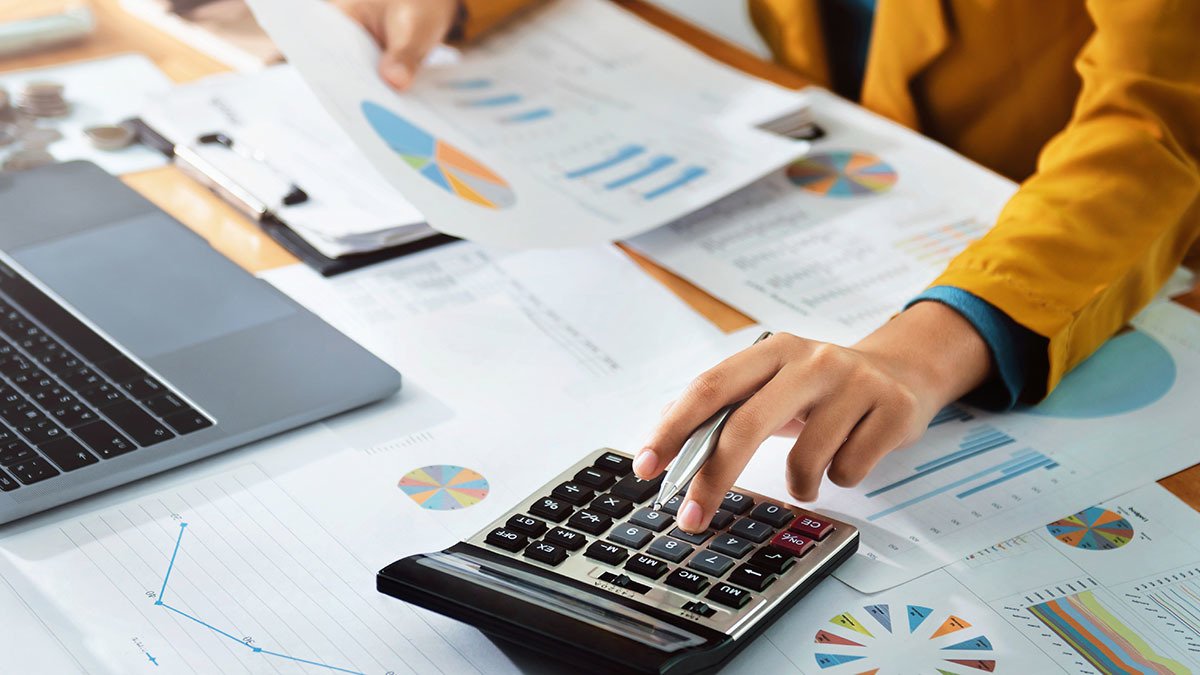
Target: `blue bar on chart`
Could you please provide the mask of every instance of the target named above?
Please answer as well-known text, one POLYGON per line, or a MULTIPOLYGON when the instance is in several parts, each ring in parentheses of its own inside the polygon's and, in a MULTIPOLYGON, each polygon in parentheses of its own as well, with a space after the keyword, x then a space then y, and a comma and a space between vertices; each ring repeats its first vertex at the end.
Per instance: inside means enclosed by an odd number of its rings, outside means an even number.
POLYGON ((608 190, 615 190, 634 182, 649 176, 676 163, 676 158, 665 155, 653 157, 645 167, 623 177, 612 181, 603 186, 608 190))
POLYGON ((705 168, 697 166, 691 166, 683 170, 678 178, 662 186, 644 194, 643 197, 647 200, 654 200, 684 186, 708 173, 705 168))
POLYGON ((517 124, 531 122, 547 118, 553 116, 553 110, 549 108, 543 107, 501 118, 500 121, 507 124, 517 124))
POLYGON ((519 94, 506 94, 477 99, 468 100, 460 102, 459 105, 465 107, 479 108, 484 107, 497 107, 509 105, 521 102, 524 98, 519 94))
POLYGON ((988 425, 983 425, 967 433, 959 445, 959 450, 916 466, 914 474, 867 493, 866 497, 871 498, 915 481, 928 475, 990 451, 1017 442, 1011 436, 988 425))
POLYGON ((963 478, 945 484, 883 510, 867 517, 867 521, 874 521, 925 501, 939 495, 994 474, 1000 474, 1000 476, 956 495, 959 500, 988 489, 1038 468, 1053 469, 1059 465, 1044 455, 1030 448, 1026 448, 1012 453, 1009 459, 963 478))
POLYGON ((471 79, 450 80, 439 83, 440 88, 465 91, 485 89, 493 85, 493 81, 486 78, 469 78, 471 79))
POLYGON ((953 421, 969 421, 974 419, 974 415, 965 409, 955 405, 949 405, 944 408, 935 415, 928 425, 928 429, 953 421))
POLYGON ((595 163, 569 172, 565 174, 568 179, 574 179, 584 177, 592 174, 615 166, 643 154, 646 150, 645 146, 637 145, 628 145, 619 149, 611 156, 595 163))

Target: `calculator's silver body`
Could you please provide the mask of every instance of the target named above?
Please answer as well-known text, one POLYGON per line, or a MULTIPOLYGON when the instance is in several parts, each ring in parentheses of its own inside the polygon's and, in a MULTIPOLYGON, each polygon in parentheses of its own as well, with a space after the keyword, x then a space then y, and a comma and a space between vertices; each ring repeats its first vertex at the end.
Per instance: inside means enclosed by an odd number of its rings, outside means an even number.
MULTIPOLYGON (((582 556, 572 556, 556 567, 526 558, 522 560, 533 566, 579 579, 589 579, 596 587, 640 602, 686 619, 700 623, 736 639, 755 623, 758 617, 768 614, 793 591, 804 586, 817 571, 816 563, 857 547, 859 533, 853 526, 838 522, 835 531, 819 545, 828 551, 822 556, 807 555, 780 576, 779 580, 760 593, 756 593, 749 604, 737 610, 711 603, 717 614, 707 618, 684 610, 680 607, 696 597, 651 579, 637 577, 638 582, 652 587, 651 591, 640 595, 599 579, 601 573, 621 570, 619 566, 610 566, 582 556)), ((469 539, 467 543, 489 549, 485 541, 487 533, 503 525, 513 513, 527 513, 539 496, 549 494, 553 486, 591 464, 590 455, 554 479, 469 539)), ((779 501, 738 487, 738 491, 760 501, 779 501)), ((686 566, 688 561, 704 549, 697 546, 695 551, 674 566, 686 566)), ((603 539, 611 529, 591 538, 603 539)), ((596 452, 618 452, 607 447, 596 452)), ((785 504, 799 515, 802 510, 785 504)))

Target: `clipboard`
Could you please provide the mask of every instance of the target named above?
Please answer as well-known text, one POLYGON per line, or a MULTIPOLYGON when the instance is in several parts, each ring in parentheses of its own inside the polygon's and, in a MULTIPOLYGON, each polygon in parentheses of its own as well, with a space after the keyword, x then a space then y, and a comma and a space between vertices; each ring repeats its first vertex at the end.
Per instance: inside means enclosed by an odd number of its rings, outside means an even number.
MULTIPOLYGON (((170 140, 139 117, 124 122, 133 129, 142 143, 162 153, 187 175, 257 223, 268 236, 305 264, 325 277, 329 277, 452 242, 458 239, 438 232, 414 240, 366 252, 349 254, 335 258, 323 254, 278 216, 272 207, 240 184, 238 180, 197 153, 190 146, 170 140)), ((297 192, 306 200, 307 194, 297 186, 293 186, 294 190, 286 199, 296 199, 297 192)), ((220 134, 219 130, 214 130, 214 135, 220 134)))

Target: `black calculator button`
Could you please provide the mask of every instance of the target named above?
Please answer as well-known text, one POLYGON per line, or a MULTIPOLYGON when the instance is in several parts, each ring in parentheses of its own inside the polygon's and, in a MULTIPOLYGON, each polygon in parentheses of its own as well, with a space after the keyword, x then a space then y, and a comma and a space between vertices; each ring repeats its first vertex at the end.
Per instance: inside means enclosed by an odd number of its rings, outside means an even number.
POLYGON ((781 505, 768 502, 761 503, 752 510, 749 517, 768 524, 776 528, 781 527, 791 521, 795 516, 791 510, 781 505))
POLYGON ((559 564, 568 557, 568 550, 562 547, 545 541, 535 541, 525 548, 524 555, 529 558, 554 566, 559 564))
POLYGON ((750 592, 740 588, 724 583, 719 583, 708 592, 705 597, 708 599, 731 608, 739 609, 745 606, 751 598, 750 592))
POLYGON ((511 552, 515 552, 523 548, 528 543, 528 538, 520 532, 506 528, 497 528, 488 534, 485 540, 486 543, 511 552))
POLYGON ((653 479, 643 480, 632 474, 623 478, 613 486, 610 492, 615 495, 639 503, 645 501, 656 494, 665 475, 664 473, 653 479))
POLYGON ((674 496, 661 506, 661 510, 664 511, 673 516, 677 516, 679 508, 680 508, 684 499, 684 494, 681 493, 674 496))
POLYGON ((624 476, 632 471, 632 460, 619 454, 609 452, 603 454, 595 461, 593 465, 620 476, 624 476))
POLYGON ((832 523, 826 520, 812 516, 807 515, 800 518, 789 527, 789 530, 819 541, 825 539, 834 529, 832 523))
POLYGON ((754 546, 752 542, 739 537, 726 534, 722 534, 714 540, 710 547, 713 550, 736 558, 740 558, 746 555, 754 546))
POLYGON ((625 564, 625 569, 631 572, 654 579, 658 579, 668 572, 668 564, 661 560, 642 554, 635 554, 625 564))
POLYGON ((573 508, 566 502, 550 497, 543 497, 534 502, 529 508, 529 512, 557 523, 562 521, 573 512, 573 508))
POLYGON ((718 509, 714 514, 711 520, 711 527, 715 529, 724 529, 733 521, 735 516, 730 512, 723 509, 718 509))
POLYGON ((742 518, 733 524, 728 530, 730 534, 738 536, 747 539, 756 543, 761 543, 774 534, 774 530, 764 523, 748 518, 742 518))
POLYGON ((684 604, 682 607, 683 610, 705 617, 712 617, 717 611, 706 603, 699 601, 693 601, 684 604))
POLYGON ((506 523, 506 528, 517 531, 535 538, 541 536, 547 529, 546 523, 530 516, 521 514, 517 514, 510 517, 506 523))
POLYGON ((15 490, 20 487, 19 483, 2 470, 0 470, 0 492, 9 492, 15 490))
POLYGON ((681 561, 695 549, 693 547, 680 541, 665 536, 659 538, 653 542, 646 552, 666 559, 673 563, 677 563, 681 561))
POLYGON ((552 492, 552 496, 570 503, 576 506, 583 506, 594 497, 594 491, 590 488, 574 482, 569 481, 561 484, 554 488, 552 492))
POLYGON ((635 525, 625 523, 617 525, 608 536, 608 539, 617 543, 636 549, 640 549, 653 538, 653 532, 635 525))
POLYGON ((760 569, 749 564, 743 564, 733 571, 728 578, 731 583, 748 588, 754 591, 762 591, 777 579, 773 573, 760 569))
POLYGON ((611 517, 588 510, 580 510, 573 515, 567 522, 571 526, 593 535, 600 534, 609 528, 613 522, 611 517))
POLYGON ((795 563, 795 557, 785 551, 771 547, 759 549, 751 556, 748 562, 758 568, 777 574, 783 573, 795 563))
POLYGON ((753 499, 747 495, 728 490, 720 507, 737 515, 742 515, 755 504, 753 499))
POLYGON ((673 522, 673 518, 668 514, 662 511, 656 511, 648 507, 639 510, 632 515, 629 520, 634 524, 650 529, 656 532, 661 532, 673 522))
POLYGON ((575 474, 574 481, 592 488, 596 490, 606 490, 617 480, 612 472, 596 467, 586 467, 575 474))
POLYGON ((583 554, 587 557, 607 564, 614 565, 618 564, 625 560, 628 556, 627 550, 614 544, 602 541, 594 541, 583 554))
POLYGON ((628 500, 609 494, 599 496, 588 505, 590 510, 609 515, 617 518, 622 517, 629 513, 633 508, 633 504, 628 500))
POLYGON ((705 530, 704 532, 696 534, 686 532, 677 527, 669 533, 670 536, 692 544, 699 545, 703 543, 713 536, 714 532, 712 529, 705 530))
POLYGON ((692 568, 710 575, 719 577, 724 574, 735 564, 733 559, 710 550, 704 550, 699 553, 689 561, 688 566, 692 568))
POLYGON ((709 580, 702 575, 684 568, 677 568, 665 579, 665 584, 682 590, 686 592, 696 594, 700 592, 710 584, 709 580))
POLYGON ((559 527, 551 529, 544 537, 544 541, 559 545, 571 551, 579 550, 587 541, 586 537, 581 533, 559 527))

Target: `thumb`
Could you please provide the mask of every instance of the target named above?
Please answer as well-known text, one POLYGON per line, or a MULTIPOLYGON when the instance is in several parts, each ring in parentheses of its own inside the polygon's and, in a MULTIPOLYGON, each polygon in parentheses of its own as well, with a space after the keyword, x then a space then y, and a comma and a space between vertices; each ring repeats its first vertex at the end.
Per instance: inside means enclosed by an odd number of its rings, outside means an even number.
POLYGON ((384 50, 379 66, 380 75, 388 84, 397 89, 403 89, 409 86, 422 62, 431 49, 445 38, 453 22, 454 15, 453 11, 438 10, 439 5, 444 5, 452 9, 456 3, 428 3, 424 0, 410 3, 399 3, 392 6, 384 20, 384 50))

